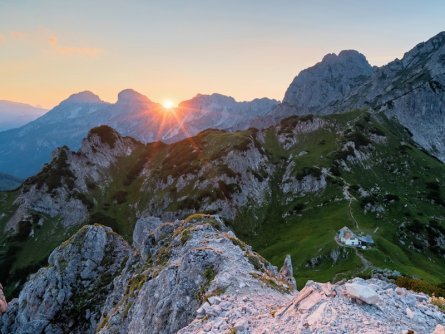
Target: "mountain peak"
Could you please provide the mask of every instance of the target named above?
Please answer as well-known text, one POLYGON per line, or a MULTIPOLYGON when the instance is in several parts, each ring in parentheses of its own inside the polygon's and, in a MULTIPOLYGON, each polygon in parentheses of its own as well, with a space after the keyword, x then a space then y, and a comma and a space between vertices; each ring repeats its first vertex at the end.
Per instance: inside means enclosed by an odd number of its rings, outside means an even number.
POLYGON ((83 91, 81 92, 70 95, 66 100, 65 100, 61 103, 102 103, 103 101, 95 94, 90 91, 83 91))
POLYGON ((345 97, 355 87, 362 82, 372 74, 373 70, 371 66, 364 55, 355 50, 343 50, 339 54, 331 53, 324 56, 322 61, 309 68, 302 71, 299 74, 293 81, 286 92, 283 102, 297 109, 298 114, 309 114, 313 113, 318 114, 323 113, 323 108, 337 102, 345 97))
POLYGON ((355 62, 363 63, 366 66, 370 66, 365 56, 361 53, 356 50, 350 49, 352 50, 342 50, 338 55, 334 53, 330 53, 324 56, 321 62, 321 63, 316 64, 314 67, 320 64, 327 63, 334 64, 336 63, 355 62))
POLYGON ((147 97, 132 89, 125 89, 118 93, 118 99, 117 103, 119 104, 124 103, 136 103, 134 102, 141 103, 151 103, 151 100, 147 97))
POLYGON ((210 94, 198 94, 190 100, 183 102, 187 102, 208 103, 234 103, 236 102, 234 98, 229 96, 224 95, 217 93, 214 93, 210 94))

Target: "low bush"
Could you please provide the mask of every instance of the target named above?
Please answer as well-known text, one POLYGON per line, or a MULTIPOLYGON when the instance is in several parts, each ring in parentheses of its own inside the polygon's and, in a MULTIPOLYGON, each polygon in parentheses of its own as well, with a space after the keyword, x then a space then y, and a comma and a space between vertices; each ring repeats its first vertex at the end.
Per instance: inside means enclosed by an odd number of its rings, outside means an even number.
POLYGON ((422 292, 429 295, 433 295, 440 297, 445 297, 445 289, 444 289, 437 285, 429 283, 419 279, 415 279, 403 276, 396 278, 395 283, 397 286, 401 287, 418 292, 422 292))

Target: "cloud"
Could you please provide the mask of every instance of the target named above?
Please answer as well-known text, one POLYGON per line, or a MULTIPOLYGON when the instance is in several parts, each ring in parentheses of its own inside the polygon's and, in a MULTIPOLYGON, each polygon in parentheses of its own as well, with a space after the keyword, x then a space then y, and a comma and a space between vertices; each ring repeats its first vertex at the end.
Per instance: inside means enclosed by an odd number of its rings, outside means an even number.
POLYGON ((9 34, 12 39, 22 39, 26 37, 26 33, 25 32, 17 31, 11 31, 13 32, 9 32, 11 33, 9 34))
POLYGON ((78 47, 64 46, 60 45, 58 38, 53 35, 48 38, 48 42, 52 49, 59 54, 64 55, 73 55, 82 56, 95 57, 101 54, 103 51, 102 49, 94 47, 78 47))
POLYGON ((40 49, 44 48, 48 50, 49 45, 51 52, 54 52, 59 55, 64 56, 92 57, 96 57, 103 53, 103 49, 95 47, 77 46, 72 46, 59 42, 59 38, 46 29, 45 28, 41 28, 36 31, 27 32, 19 31, 12 31, 1 33, 0 31, 0 44, 19 43, 26 46, 40 49))

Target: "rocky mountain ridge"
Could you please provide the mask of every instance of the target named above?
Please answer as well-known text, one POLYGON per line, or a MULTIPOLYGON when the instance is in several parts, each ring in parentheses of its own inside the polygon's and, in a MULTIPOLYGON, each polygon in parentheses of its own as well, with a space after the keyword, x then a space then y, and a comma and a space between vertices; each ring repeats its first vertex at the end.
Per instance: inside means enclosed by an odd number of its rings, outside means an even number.
POLYGON ((37 107, 32 106, 27 104, 9 101, 4 100, 0 100, 0 131, 4 131, 20 127, 30 122, 43 115, 47 110, 43 108, 37 107))
POLYGON ((0 333, 140 333, 149 329, 156 333, 262 333, 267 332, 300 333, 389 332, 404 332, 441 333, 445 317, 429 300, 428 296, 398 288, 390 283, 376 279, 367 280, 357 279, 332 285, 310 282, 298 293, 292 286, 292 278, 281 273, 293 272, 288 260, 284 269, 280 272, 235 236, 224 224, 218 216, 194 215, 182 221, 167 223, 153 217, 145 217, 136 222, 132 247, 108 228, 101 226, 86 226, 56 249, 49 258, 49 265, 30 277, 17 299, 11 301, 7 310, 0 318, 0 333))
POLYGON ((114 128, 124 135, 129 135, 145 143, 160 140, 168 142, 180 140, 195 135, 199 132, 208 128, 229 129, 236 130, 248 128, 250 124, 250 120, 258 118, 276 106, 277 101, 264 98, 248 102, 237 102, 232 98, 217 94, 209 95, 199 95, 192 99, 181 103, 176 109, 168 111, 161 105, 152 101, 145 96, 131 89, 126 89, 119 93, 116 103, 108 103, 103 101, 94 93, 87 91, 74 94, 44 115, 36 120, 20 128, 0 133, 0 171, 24 178, 34 174, 48 161, 54 149, 61 146, 67 146, 73 149, 79 149, 82 140, 92 128, 102 125, 108 125, 114 128))
POLYGON ((338 55, 328 55, 319 63, 313 67, 303 71, 296 77, 289 87, 284 97, 283 104, 277 113, 278 117, 293 114, 303 115, 310 114, 320 115, 346 111, 358 108, 364 108, 378 112, 383 111, 389 117, 393 117, 413 133, 413 139, 419 144, 441 160, 445 162, 445 110, 445 32, 441 32, 427 41, 419 44, 405 54, 401 60, 397 59, 384 66, 371 68, 363 55, 355 51, 343 51, 338 55))

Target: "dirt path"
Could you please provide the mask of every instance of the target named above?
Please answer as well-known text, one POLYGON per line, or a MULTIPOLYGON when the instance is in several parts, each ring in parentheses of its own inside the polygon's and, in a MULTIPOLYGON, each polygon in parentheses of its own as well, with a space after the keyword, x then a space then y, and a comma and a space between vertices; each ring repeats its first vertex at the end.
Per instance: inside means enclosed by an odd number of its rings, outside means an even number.
POLYGON ((354 222, 357 229, 359 229, 359 225, 357 220, 355 218, 352 212, 352 208, 351 205, 353 200, 357 200, 355 198, 351 198, 349 202, 349 206, 348 204, 349 209, 349 213, 351 217, 354 222))
POLYGON ((367 269, 371 268, 375 268, 373 264, 369 261, 359 252, 357 248, 354 249, 356 254, 360 259, 362 263, 362 270, 360 271, 361 273, 366 271, 367 269))

